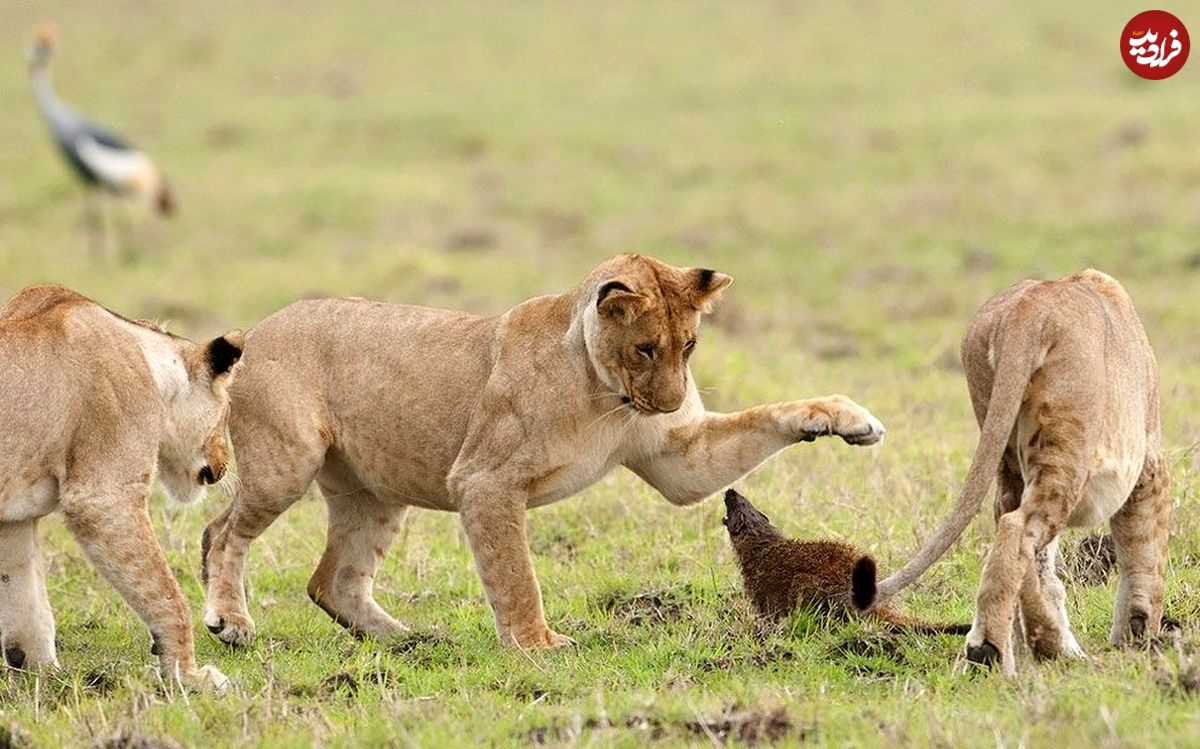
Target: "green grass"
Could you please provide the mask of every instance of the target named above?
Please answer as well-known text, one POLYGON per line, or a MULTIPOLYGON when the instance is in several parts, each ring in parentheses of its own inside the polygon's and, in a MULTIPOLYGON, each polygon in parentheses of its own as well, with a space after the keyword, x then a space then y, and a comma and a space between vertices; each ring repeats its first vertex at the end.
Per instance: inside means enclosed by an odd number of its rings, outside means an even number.
MULTIPOLYGON (((895 569, 952 502, 978 437, 956 359, 958 336, 980 301, 1022 276, 1058 277, 1092 264, 1120 277, 1136 300, 1161 361, 1165 438, 1176 479, 1168 610, 1188 622, 1200 608, 1196 443, 1200 428, 1200 208, 1200 60, 1163 83, 1136 80, 1117 59, 1118 33, 1139 7, 1123 3, 400 3, 87 3, 76 0, 55 7, 64 40, 54 67, 61 96, 151 151, 177 185, 182 212, 169 223, 135 214, 136 263, 103 267, 88 261, 78 190, 50 147, 22 76, 21 54, 41 10, 19 3, 0 14, 0 293, 48 279, 68 284, 129 315, 166 319, 175 331, 200 338, 252 323, 299 296, 342 294, 499 312, 527 296, 569 288, 599 259, 627 249, 730 272, 737 280, 705 333, 693 367, 711 408, 722 409, 841 391, 870 407, 890 428, 884 445, 863 451, 827 441, 787 451, 738 485, 791 534, 849 539, 895 569)), ((89 566, 56 518, 43 523, 63 671, 0 684, 0 718, 41 746, 88 743, 125 730, 199 746, 710 743, 732 710, 785 711, 786 720, 731 724, 735 742, 763 736, 823 745, 1090 746, 1200 744, 1194 699, 1168 686, 1190 653, 1111 652, 1105 644, 1114 585, 1070 588, 1070 609, 1090 663, 1022 663, 1019 680, 960 672, 958 638, 886 638, 879 631, 800 618, 775 631, 753 627, 715 501, 675 510, 630 474, 618 471, 579 496, 531 515, 532 546, 551 624, 580 643, 567 652, 520 654, 501 650, 456 516, 418 511, 378 576, 378 599, 417 633, 396 643, 355 643, 304 598, 304 584, 323 547, 322 503, 303 501, 253 547, 249 574, 259 637, 248 650, 227 650, 202 629, 198 533, 224 499, 169 519, 155 501, 155 524, 194 609, 199 656, 233 677, 231 694, 168 700, 156 682, 147 632, 89 566)), ((967 620, 992 524, 985 516, 907 599, 909 609, 936 619, 967 620)))

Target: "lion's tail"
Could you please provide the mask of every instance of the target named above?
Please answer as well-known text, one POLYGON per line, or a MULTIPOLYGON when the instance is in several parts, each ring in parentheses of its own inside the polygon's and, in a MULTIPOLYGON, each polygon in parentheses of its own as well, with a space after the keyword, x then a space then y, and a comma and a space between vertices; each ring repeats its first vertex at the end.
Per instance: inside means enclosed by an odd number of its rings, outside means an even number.
POLYGON ((946 552, 978 512, 996 474, 1010 435, 1017 418, 1027 385, 1037 364, 1039 347, 1031 332, 1031 326, 1018 324, 1009 327, 995 344, 995 375, 987 413, 981 429, 980 440, 958 501, 951 513, 907 565, 879 583, 875 603, 877 607, 912 584, 936 561, 946 552))
POLYGON ((890 631, 923 635, 967 635, 972 627, 971 624, 936 622, 931 622, 904 614, 893 610, 887 607, 881 607, 872 611, 871 615, 884 624, 890 631))

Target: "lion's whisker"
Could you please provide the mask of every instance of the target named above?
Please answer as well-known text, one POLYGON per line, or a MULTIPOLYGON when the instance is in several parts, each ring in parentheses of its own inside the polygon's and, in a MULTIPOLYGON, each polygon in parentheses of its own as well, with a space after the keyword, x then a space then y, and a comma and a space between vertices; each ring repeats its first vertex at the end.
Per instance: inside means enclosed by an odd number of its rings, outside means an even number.
POLYGON ((626 403, 622 403, 617 406, 599 415, 585 426, 583 430, 586 430, 593 426, 601 420, 610 415, 618 411, 627 407, 626 403))
POLYGON ((587 400, 598 400, 602 398, 611 397, 622 397, 620 393, 613 391, 606 392, 596 393, 587 397, 587 400))

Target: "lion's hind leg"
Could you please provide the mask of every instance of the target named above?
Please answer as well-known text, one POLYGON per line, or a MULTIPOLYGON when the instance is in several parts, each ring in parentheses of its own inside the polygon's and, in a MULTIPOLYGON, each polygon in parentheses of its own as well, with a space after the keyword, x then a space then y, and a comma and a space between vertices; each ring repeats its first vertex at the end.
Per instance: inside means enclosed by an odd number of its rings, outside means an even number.
POLYGON ((241 492, 228 512, 228 516, 222 527, 214 527, 220 517, 207 529, 204 568, 207 576, 204 624, 220 640, 231 645, 248 645, 253 638, 255 626, 248 610, 245 579, 245 564, 251 543, 260 536, 273 521, 303 495, 304 487, 277 495, 251 495, 251 499, 244 499, 246 492, 241 492))
POLYGON ((55 647, 55 628, 53 615, 47 595, 43 569, 37 538, 37 519, 0 524, 0 637, 5 661, 11 668, 30 669, 46 666, 57 666, 55 647))
POLYGON ((378 605, 373 594, 373 585, 379 565, 402 527, 407 510, 405 505, 381 501, 370 491, 363 489, 340 493, 335 486, 318 478, 328 509, 328 529, 326 549, 307 586, 309 597, 336 622, 346 628, 356 637, 384 637, 408 629, 378 605))
POLYGON ((1171 508, 1169 467, 1162 455, 1148 456, 1140 477, 1128 501, 1110 520, 1120 576, 1111 632, 1111 643, 1116 646, 1158 635, 1161 625, 1171 508))
POLYGON ((1024 633, 1031 650, 1037 657, 1047 659, 1063 655, 1081 658, 1085 655, 1070 627, 1066 605, 1066 590, 1056 571, 1058 556, 1058 538, 1056 537, 1036 553, 1033 564, 1027 570, 1020 593, 1020 609, 1024 633))
POLYGON ((1038 551, 1054 540, 1065 523, 1079 493, 1080 482, 1073 471, 1044 471, 1027 485, 1020 506, 1015 510, 1002 515, 997 522, 997 538, 985 564, 977 597, 975 623, 967 637, 966 654, 968 661, 981 665, 991 665, 997 662, 1007 675, 1016 675, 1012 635, 1018 599, 1027 574, 1038 551))
POLYGON ((232 502, 220 514, 207 524, 203 532, 201 540, 201 563, 200 572, 202 583, 207 584, 209 577, 209 553, 216 538, 223 537, 226 532, 226 526, 234 508, 234 503, 232 502))

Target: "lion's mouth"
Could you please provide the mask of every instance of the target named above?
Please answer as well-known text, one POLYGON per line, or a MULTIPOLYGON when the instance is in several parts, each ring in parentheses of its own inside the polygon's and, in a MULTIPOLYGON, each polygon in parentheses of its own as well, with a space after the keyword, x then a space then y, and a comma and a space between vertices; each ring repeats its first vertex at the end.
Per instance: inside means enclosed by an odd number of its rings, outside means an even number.
POLYGON ((663 414, 669 412, 652 406, 645 402, 638 399, 622 395, 621 400, 622 404, 632 408, 640 414, 649 416, 663 414))
POLYGON ((631 408, 641 414, 647 415, 655 413, 655 410, 642 401, 633 397, 626 395, 621 395, 621 401, 622 405, 631 408))

